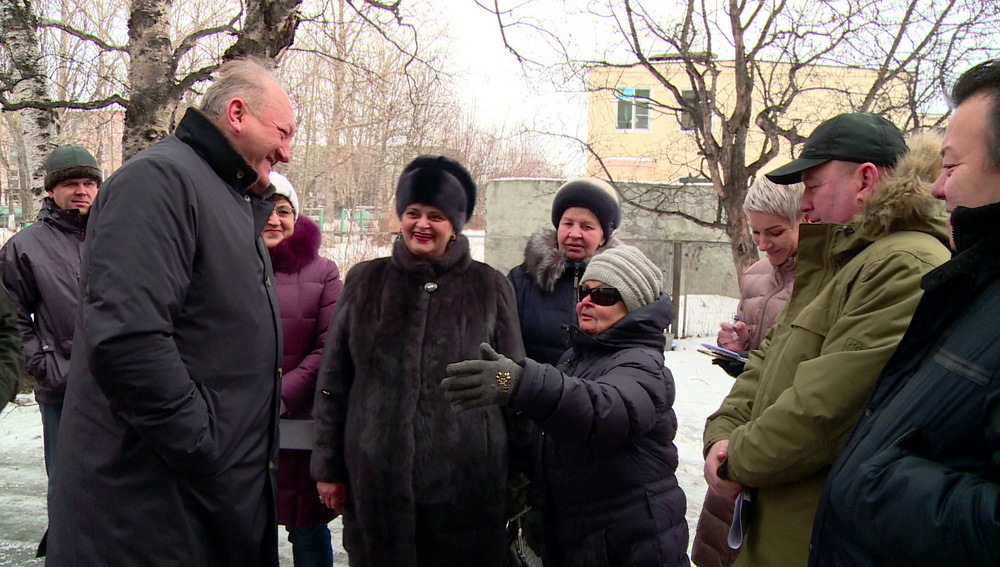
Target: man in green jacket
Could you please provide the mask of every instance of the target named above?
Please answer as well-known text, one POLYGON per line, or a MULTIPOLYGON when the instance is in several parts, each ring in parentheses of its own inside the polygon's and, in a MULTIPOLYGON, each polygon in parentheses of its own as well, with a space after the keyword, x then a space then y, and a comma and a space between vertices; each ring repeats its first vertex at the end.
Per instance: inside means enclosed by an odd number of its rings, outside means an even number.
POLYGON ((776 184, 805 183, 801 208, 815 224, 800 226, 799 257, 792 297, 760 349, 751 353, 748 363, 719 409, 708 418, 704 435, 705 475, 711 490, 737 501, 744 524, 741 550, 736 566, 806 566, 813 519, 827 473, 879 374, 903 334, 921 295, 921 277, 949 258, 947 230, 929 187, 940 171, 940 140, 929 135, 913 140, 909 149, 900 131, 883 117, 866 113, 842 114, 821 124, 808 139, 799 158, 767 175, 776 184))

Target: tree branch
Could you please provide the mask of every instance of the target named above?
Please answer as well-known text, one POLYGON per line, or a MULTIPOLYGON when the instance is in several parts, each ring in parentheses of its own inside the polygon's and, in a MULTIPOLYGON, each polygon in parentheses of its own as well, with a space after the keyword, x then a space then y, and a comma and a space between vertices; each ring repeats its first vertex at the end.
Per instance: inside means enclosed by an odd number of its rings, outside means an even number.
POLYGON ((56 109, 93 110, 104 108, 112 105, 117 104, 124 108, 128 107, 129 101, 117 94, 102 99, 90 101, 72 101, 68 100, 46 101, 32 100, 28 101, 12 102, 8 100, 5 96, 0 95, 0 108, 4 111, 16 111, 27 109, 51 110, 56 109))
POLYGON ((127 47, 112 44, 94 35, 75 28, 63 22, 49 19, 39 19, 38 28, 51 28, 56 29, 82 40, 93 43, 101 49, 105 51, 122 52, 127 52, 127 47))

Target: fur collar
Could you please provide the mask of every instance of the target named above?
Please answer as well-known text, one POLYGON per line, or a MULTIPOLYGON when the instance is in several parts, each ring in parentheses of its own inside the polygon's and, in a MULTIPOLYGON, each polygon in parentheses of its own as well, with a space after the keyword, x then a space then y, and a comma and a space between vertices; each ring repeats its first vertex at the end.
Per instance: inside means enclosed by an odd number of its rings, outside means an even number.
POLYGON ((931 195, 931 187, 941 170, 941 139, 935 134, 922 134, 910 140, 908 151, 902 156, 894 169, 886 173, 865 201, 859 221, 861 231, 871 237, 923 225, 930 220, 941 216, 941 204, 931 195))
POLYGON ((423 278, 434 278, 455 268, 462 269, 467 268, 472 262, 468 240, 466 236, 459 234, 446 250, 442 257, 431 259, 425 259, 417 257, 409 251, 401 237, 397 238, 392 251, 391 260, 392 264, 402 270, 423 278))
POLYGON ((274 272, 289 273, 296 273, 318 258, 318 253, 322 240, 322 234, 317 224, 304 215, 300 215, 295 223, 294 233, 274 247, 269 249, 274 272))
MULTIPOLYGON (((568 261, 563 252, 558 249, 557 236, 557 230, 550 228, 543 228, 532 235, 526 244, 522 268, 531 281, 539 287, 546 293, 552 293, 555 287, 556 282, 561 278, 568 266, 575 264, 586 265, 589 259, 576 263, 568 261)), ((619 246, 621 242, 613 234, 605 244, 597 249, 596 254, 606 249, 619 246)))

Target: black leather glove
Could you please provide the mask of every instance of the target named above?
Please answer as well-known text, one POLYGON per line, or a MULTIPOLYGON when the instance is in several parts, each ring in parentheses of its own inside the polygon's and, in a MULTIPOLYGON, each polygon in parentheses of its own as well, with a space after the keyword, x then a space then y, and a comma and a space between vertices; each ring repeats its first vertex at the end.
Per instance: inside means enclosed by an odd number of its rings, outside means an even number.
POLYGON ((713 358, 712 364, 719 366, 729 375, 734 378, 738 377, 744 371, 745 363, 735 360, 727 358, 713 358))
POLYGON ((470 360, 449 364, 446 368, 447 377, 440 384, 455 413, 493 404, 504 405, 508 402, 511 391, 515 388, 523 373, 523 368, 508 357, 499 354, 487 343, 480 343, 481 360, 470 360))

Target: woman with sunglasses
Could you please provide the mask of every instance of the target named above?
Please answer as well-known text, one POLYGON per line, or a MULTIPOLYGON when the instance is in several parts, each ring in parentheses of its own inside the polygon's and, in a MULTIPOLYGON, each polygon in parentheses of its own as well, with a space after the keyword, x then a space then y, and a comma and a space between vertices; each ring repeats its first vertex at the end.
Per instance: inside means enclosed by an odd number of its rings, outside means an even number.
POLYGON ((493 404, 503 405, 536 422, 541 432, 536 441, 536 459, 531 498, 533 505, 543 509, 544 559, 546 567, 569 567, 599 565, 639 567, 686 566, 688 533, 685 517, 686 501, 675 475, 678 459, 674 438, 678 424, 672 407, 676 391, 670 371, 664 366, 665 330, 674 316, 669 296, 661 293, 661 271, 634 247, 623 245, 594 255, 583 274, 576 306, 578 324, 570 328, 570 347, 556 367, 529 359, 516 362, 495 352, 489 344, 481 345, 481 359, 450 364, 441 385, 454 410, 460 413, 493 404))
POLYGON ((282 413, 281 441, 283 446, 279 454, 278 483, 278 524, 286 526, 295 567, 331 566, 333 562, 332 539, 327 525, 335 516, 334 512, 319 502, 316 486, 310 475, 310 451, 303 448, 311 446, 312 438, 309 429, 293 426, 312 419, 313 401, 322 352, 330 319, 343 286, 338 266, 331 260, 318 255, 322 237, 319 227, 307 217, 300 214, 297 194, 288 179, 273 171, 269 177, 276 191, 272 198, 275 206, 262 232, 262 238, 271 258, 282 325, 284 352, 281 383, 282 413))

